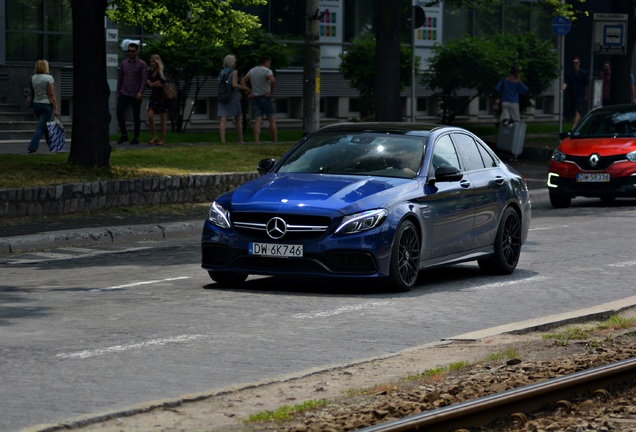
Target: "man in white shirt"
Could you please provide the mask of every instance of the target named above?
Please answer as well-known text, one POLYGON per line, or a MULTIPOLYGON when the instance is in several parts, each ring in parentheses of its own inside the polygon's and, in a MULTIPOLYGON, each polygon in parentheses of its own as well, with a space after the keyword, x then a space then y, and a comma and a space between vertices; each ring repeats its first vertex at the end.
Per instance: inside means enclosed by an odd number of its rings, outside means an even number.
POLYGON ((267 56, 262 56, 259 65, 251 69, 241 80, 241 85, 246 86, 249 81, 252 91, 250 97, 252 100, 252 115, 254 119, 253 129, 255 142, 259 144, 261 125, 263 115, 267 117, 269 124, 269 129, 273 142, 277 144, 277 129, 274 115, 275 111, 272 99, 272 94, 275 87, 275 79, 271 68, 271 59, 267 56))

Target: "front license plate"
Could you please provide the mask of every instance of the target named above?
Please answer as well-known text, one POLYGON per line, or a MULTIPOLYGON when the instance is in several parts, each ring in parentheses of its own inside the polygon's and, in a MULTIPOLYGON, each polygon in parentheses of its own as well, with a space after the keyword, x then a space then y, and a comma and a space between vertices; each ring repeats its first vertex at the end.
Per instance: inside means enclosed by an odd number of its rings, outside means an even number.
POLYGON ((303 258, 303 245, 281 244, 259 243, 254 242, 249 244, 248 253, 250 255, 281 258, 303 258))
POLYGON ((577 173, 576 178, 576 182, 610 182, 610 173, 577 173))

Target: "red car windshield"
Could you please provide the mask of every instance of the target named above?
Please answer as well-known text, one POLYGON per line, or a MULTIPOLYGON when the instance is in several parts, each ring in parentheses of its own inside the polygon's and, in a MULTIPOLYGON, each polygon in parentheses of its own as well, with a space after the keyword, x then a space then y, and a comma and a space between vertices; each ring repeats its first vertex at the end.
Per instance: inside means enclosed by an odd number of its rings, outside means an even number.
POLYGON ((571 138, 615 137, 636 137, 636 106, 630 110, 610 110, 604 109, 590 112, 573 132, 571 138))

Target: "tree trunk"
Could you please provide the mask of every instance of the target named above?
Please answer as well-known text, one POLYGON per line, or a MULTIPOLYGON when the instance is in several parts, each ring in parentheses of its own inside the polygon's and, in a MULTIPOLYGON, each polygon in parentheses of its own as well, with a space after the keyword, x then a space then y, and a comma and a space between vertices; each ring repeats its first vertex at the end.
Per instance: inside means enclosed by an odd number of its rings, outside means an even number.
POLYGON ((110 90, 107 82, 105 32, 104 19, 108 0, 71 0, 73 31, 73 73, 74 77, 73 92, 73 119, 70 158, 70 163, 89 168, 98 167, 108 167, 111 149, 109 139, 109 126, 110 122, 109 103, 110 90))
POLYGON ((377 121, 402 121, 402 114, 400 92, 400 52, 401 30, 400 26, 402 1, 398 0, 378 0, 376 35, 376 66, 375 89, 375 109, 377 121))
POLYGON ((320 108, 320 67, 319 20, 316 14, 320 7, 320 0, 306 0, 306 30, 304 54, 303 116, 303 135, 313 132, 319 128, 320 108))

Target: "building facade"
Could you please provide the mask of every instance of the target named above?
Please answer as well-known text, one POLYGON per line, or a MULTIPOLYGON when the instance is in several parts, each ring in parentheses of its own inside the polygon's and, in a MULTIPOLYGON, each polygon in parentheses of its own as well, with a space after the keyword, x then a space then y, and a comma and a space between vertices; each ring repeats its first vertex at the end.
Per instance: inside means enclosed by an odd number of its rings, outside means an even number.
MULTIPOLYGON (((5 96, 8 102, 23 103, 35 59, 48 58, 56 80, 63 119, 72 120, 73 104, 73 73, 71 12, 67 0, 0 0, 0 96, 5 96)), ((424 67, 433 45, 468 35, 478 36, 493 31, 537 33, 540 37, 553 40, 556 48, 558 38, 551 28, 552 18, 537 0, 506 0, 492 13, 478 12, 472 9, 455 7, 449 0, 431 7, 425 7, 426 19, 423 26, 414 31, 413 42, 417 55, 422 58, 424 67)), ((321 63, 320 67, 321 117, 336 119, 357 118, 359 94, 343 77, 339 70, 339 56, 356 37, 373 32, 377 0, 321 0, 321 63)), ((258 15, 265 29, 281 38, 292 50, 292 60, 287 68, 277 70, 276 105, 278 119, 302 119, 303 74, 302 61, 305 26, 305 0, 272 0, 265 6, 250 8, 249 12, 258 15)), ((415 90, 406 87, 401 95, 404 119, 410 118, 414 106, 416 119, 437 119, 437 105, 430 90, 425 88, 416 79, 415 90), (416 100, 414 104, 410 101, 414 93, 416 100)), ((193 121, 216 121, 216 81, 211 78, 203 89, 197 102, 193 121)), ((526 118, 554 118, 558 113, 558 82, 540 100, 536 101, 536 107, 526 118)), ((105 19, 105 28, 116 29, 117 47, 123 39, 142 40, 154 36, 144 34, 143 30, 109 23, 105 19)), ((475 100, 464 114, 466 120, 492 119, 487 100, 475 100)), ((570 41, 565 36, 566 54, 581 50, 588 42, 582 37, 570 41)), ((586 7, 601 13, 608 2, 601 0, 588 1, 586 7)), ((585 33, 588 24, 583 16, 577 23, 576 34, 585 33)), ((118 59, 109 58, 108 68, 115 67, 125 54, 119 49, 118 59)), ((405 22, 403 28, 409 40, 411 30, 405 22)), ((413 0, 415 4, 427 5, 429 1, 413 0)), ((473 93, 467 88, 463 96, 468 98, 473 93)), ((114 80, 110 80, 110 88, 114 90, 114 80)))

